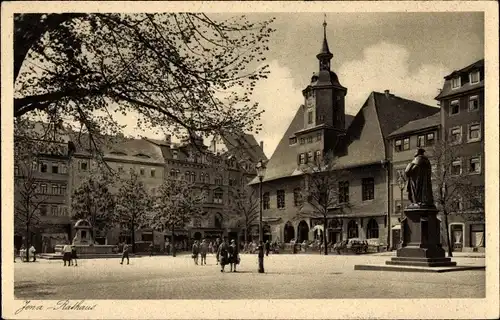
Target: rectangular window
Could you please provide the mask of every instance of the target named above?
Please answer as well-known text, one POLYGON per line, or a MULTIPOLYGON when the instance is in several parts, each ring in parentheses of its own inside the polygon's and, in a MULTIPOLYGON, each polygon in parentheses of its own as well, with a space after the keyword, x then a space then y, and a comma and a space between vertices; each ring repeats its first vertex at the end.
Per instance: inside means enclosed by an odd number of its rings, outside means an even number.
POLYGON ((88 168, 87 162, 81 162, 80 165, 80 170, 83 171, 87 171, 87 167, 88 168))
POLYGON ((461 143, 462 138, 462 134, 461 127, 450 128, 450 143, 454 144, 458 144, 461 143))
POLYGON ((301 153, 299 157, 300 164, 305 164, 305 154, 303 153, 301 153))
POLYGON ((57 163, 53 163, 55 164, 52 164, 52 168, 51 172, 55 174, 59 173, 59 167, 57 163))
POLYGON ((308 124, 312 124, 313 122, 313 113, 312 111, 308 111, 308 124))
POLYGON ((468 109, 470 112, 479 110, 479 99, 477 95, 469 97, 469 107, 468 109))
POLYGON ((312 163, 314 162, 314 158, 313 158, 314 156, 312 151, 311 151, 309 152, 308 153, 308 163, 312 163))
POLYGON ((318 119, 319 122, 323 122, 324 120, 324 115, 320 115, 319 114, 318 119))
POLYGON ((51 215, 53 216, 57 216, 58 214, 57 206, 53 205, 51 207, 51 215))
POLYGON ((315 153, 315 161, 317 161, 321 160, 321 151, 319 150, 318 149, 315 153))
POLYGON ((313 141, 313 140, 312 136, 311 136, 307 138, 307 143, 312 143, 313 141))
POLYGON ((14 176, 18 176, 19 174, 19 166, 15 165, 14 168, 14 176))
POLYGON ((67 187, 66 185, 62 185, 60 189, 61 196, 62 195, 66 195, 67 187))
POLYGON ((40 215, 42 216, 46 216, 47 214, 47 205, 45 204, 41 204, 40 207, 39 212, 40 210, 40 215))
POLYGON ((172 154, 173 154, 173 159, 177 159, 178 157, 178 151, 174 150, 172 154))
POLYGON ((124 169, 122 165, 119 165, 118 167, 118 171, 119 173, 123 173, 124 171, 124 169))
POLYGON ((145 175, 145 169, 141 167, 140 170, 140 175, 143 176, 145 175))
POLYGON ((300 144, 305 144, 305 139, 304 138, 300 138, 300 144))
POLYGON ((302 203, 301 190, 300 188, 295 188, 294 191, 294 206, 298 207, 301 206, 302 203))
POLYGON ((347 181, 340 181, 339 184, 339 203, 348 203, 349 201, 349 182, 347 181))
POLYGON ((454 100, 450 102, 450 106, 449 111, 450 115, 454 115, 459 113, 460 109, 460 107, 459 100, 454 100))
POLYGON ((289 144, 292 145, 297 143, 297 138, 295 137, 293 137, 289 139, 289 144))
POLYGON ((47 184, 42 183, 41 185, 40 183, 40 193, 43 194, 47 194, 47 184))
POLYGON ((214 192, 214 203, 222 204, 223 202, 223 192, 218 190, 214 192))
POLYGON ((402 141, 401 139, 397 139, 396 141, 395 139, 395 151, 399 152, 402 151, 402 141))
POLYGON ((480 124, 473 124, 468 126, 468 142, 473 142, 478 141, 481 139, 480 124))
POLYGON ((156 175, 155 169, 153 167, 150 171, 150 176, 154 178, 156 175))
POLYGON ((270 209, 270 197, 268 192, 267 192, 263 194, 263 210, 270 209))
POLYGON ((474 224, 470 225, 470 246, 474 248, 481 247, 485 247, 485 225, 483 224, 474 224))
POLYGON ((452 86, 452 89, 456 89, 460 87, 461 85, 461 81, 460 77, 455 77, 457 78, 453 78, 451 82, 452 86))
POLYGON ((285 191, 283 190, 277 190, 277 207, 280 208, 285 208, 285 191))
POLYGON ((478 174, 481 173, 481 164, 480 157, 471 157, 469 161, 469 173, 474 173, 478 174))
POLYGON ((409 150, 410 148, 410 138, 404 138, 403 141, 403 150, 409 150))
POLYGON ((461 166, 461 160, 456 160, 452 162, 451 169, 451 174, 454 175, 460 175, 462 173, 461 166))
POLYGON ((479 83, 480 79, 480 72, 478 71, 476 71, 469 74, 469 79, 471 84, 479 83))
POLYGON ((316 137, 317 142, 318 141, 321 141, 322 137, 322 134, 320 133, 318 133, 316 137))
POLYGON ((435 141, 435 134, 433 133, 428 133, 426 136, 426 144, 429 146, 433 145, 435 141))
POLYGON ((42 162, 40 164, 40 170, 42 173, 46 173, 48 169, 48 167, 46 163, 42 162))
POLYGON ((425 147, 426 143, 425 145, 425 135, 418 135, 417 138, 417 147, 425 147))
POLYGON ((373 200, 374 198, 374 178, 363 178, 362 181, 362 200, 364 201, 369 200, 373 200))
POLYGON ((55 194, 59 194, 59 185, 55 184, 52 184, 52 194, 57 195, 55 194))
POLYGON ((66 164, 62 164, 61 167, 61 173, 63 174, 67 174, 67 166, 66 164))

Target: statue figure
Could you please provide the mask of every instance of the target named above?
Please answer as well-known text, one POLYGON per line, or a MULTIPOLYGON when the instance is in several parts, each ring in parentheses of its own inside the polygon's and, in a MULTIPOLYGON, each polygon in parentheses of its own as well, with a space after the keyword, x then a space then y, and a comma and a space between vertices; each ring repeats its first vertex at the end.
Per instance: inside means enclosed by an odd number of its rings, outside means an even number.
POLYGON ((407 179, 407 186, 408 198, 412 204, 411 206, 417 205, 421 207, 434 207, 433 193, 431 179, 432 171, 430 161, 424 154, 425 150, 420 148, 419 148, 416 153, 412 162, 407 165, 405 172, 407 179))

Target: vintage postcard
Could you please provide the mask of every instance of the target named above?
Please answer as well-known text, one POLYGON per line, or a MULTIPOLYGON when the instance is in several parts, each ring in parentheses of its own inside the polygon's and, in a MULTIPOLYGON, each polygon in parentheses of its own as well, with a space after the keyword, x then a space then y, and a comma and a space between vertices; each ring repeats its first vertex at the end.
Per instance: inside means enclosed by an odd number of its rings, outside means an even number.
POLYGON ((477 318, 496 319, 499 315, 498 213, 499 115, 498 3, 489 1, 219 2, 86 1, 56 2, 2 2, 2 313, 5 319, 212 319, 477 318))

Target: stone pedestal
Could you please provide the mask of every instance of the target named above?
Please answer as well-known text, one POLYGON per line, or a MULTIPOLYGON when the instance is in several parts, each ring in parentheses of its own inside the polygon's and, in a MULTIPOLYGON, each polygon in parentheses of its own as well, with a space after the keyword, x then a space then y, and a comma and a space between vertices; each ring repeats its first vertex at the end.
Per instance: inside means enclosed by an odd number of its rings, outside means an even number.
POLYGON ((397 250, 397 256, 386 262, 387 265, 417 266, 428 267, 441 267, 456 266, 456 262, 452 262, 451 259, 446 257, 445 252, 440 243, 440 221, 437 217, 438 211, 434 206, 425 207, 415 206, 409 206, 404 210, 405 218, 401 221, 403 240, 401 248, 397 250))

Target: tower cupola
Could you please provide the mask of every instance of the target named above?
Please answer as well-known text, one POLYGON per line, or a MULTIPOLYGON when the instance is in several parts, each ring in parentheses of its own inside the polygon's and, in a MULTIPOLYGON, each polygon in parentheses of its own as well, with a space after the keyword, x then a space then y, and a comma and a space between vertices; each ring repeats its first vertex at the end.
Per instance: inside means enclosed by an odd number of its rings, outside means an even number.
POLYGON ((333 57, 333 54, 330 52, 326 36, 326 28, 327 24, 325 19, 323 24, 324 32, 324 37, 320 53, 319 52, 316 56, 319 61, 319 70, 322 71, 330 71, 330 61, 333 57))

